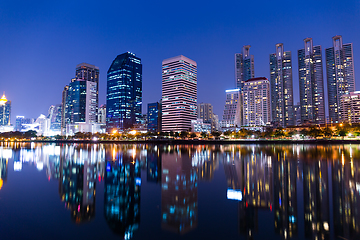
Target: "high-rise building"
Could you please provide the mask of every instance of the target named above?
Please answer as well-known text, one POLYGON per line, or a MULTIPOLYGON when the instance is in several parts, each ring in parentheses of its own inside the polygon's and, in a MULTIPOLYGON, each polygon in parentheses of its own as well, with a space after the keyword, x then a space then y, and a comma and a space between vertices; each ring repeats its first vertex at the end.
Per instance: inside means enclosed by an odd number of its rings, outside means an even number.
POLYGON ((327 78, 329 114, 330 122, 334 123, 338 123, 341 118, 340 103, 341 96, 355 91, 355 79, 353 57, 353 48, 352 43, 347 44, 343 44, 342 40, 342 36, 335 36, 332 38, 333 42, 333 47, 325 49, 326 55, 326 64, 327 78))
POLYGON ((161 103, 157 102, 153 103, 149 103, 148 105, 147 122, 147 131, 154 132, 161 132, 161 103))
POLYGON ((100 123, 104 123, 105 125, 106 121, 106 104, 104 104, 100 106, 98 110, 98 121, 96 122, 100 123))
POLYGON ((298 50, 299 83, 300 94, 301 116, 301 123, 306 123, 325 124, 325 115, 324 92, 323 76, 322 53, 321 46, 313 46, 312 38, 307 38, 303 40, 306 48, 298 50))
POLYGON ((239 127, 242 125, 241 122, 242 117, 241 114, 241 94, 239 89, 228 89, 230 90, 226 90, 226 101, 225 103, 223 115, 223 119, 221 123, 221 127, 228 128, 239 127))
POLYGON ((240 89, 240 93, 241 92, 245 81, 251 78, 254 78, 254 56, 249 54, 250 45, 245 45, 247 46, 243 46, 242 53, 236 53, 235 56, 235 72, 236 84, 236 88, 240 89))
POLYGON ((62 108, 61 104, 57 104, 59 105, 51 105, 48 111, 48 117, 50 121, 50 130, 56 131, 60 131, 61 129, 61 124, 62 108))
POLYGON ((272 120, 275 124, 283 127, 292 126, 294 125, 293 100, 293 87, 292 70, 292 66, 291 51, 284 51, 284 47, 282 43, 278 43, 280 44, 276 44, 276 52, 270 55, 270 77, 271 99, 271 110, 272 120))
POLYGON ((293 105, 294 121, 294 125, 296 126, 301 124, 301 109, 300 102, 299 102, 295 105, 293 105))
POLYGON ((11 118, 10 120, 11 113, 11 101, 7 100, 7 99, 4 93, 0 100, 0 126, 9 125, 10 125, 11 118))
POLYGON ((129 52, 127 52, 117 56, 112 63, 107 73, 107 100, 106 105, 107 109, 106 122, 106 126, 107 132, 111 132, 115 130, 123 131, 132 127, 135 123, 139 122, 142 115, 142 68, 141 59, 134 54, 129 52))
POLYGON ((179 132, 180 131, 188 131, 191 127, 191 120, 197 120, 197 66, 196 62, 182 55, 163 60, 162 65, 162 131, 166 132, 173 131, 179 132))
MULTIPOLYGON (((87 82, 91 82, 96 83, 96 93, 92 93, 95 95, 90 98, 87 95, 87 101, 91 101, 89 102, 91 108, 97 108, 91 111, 94 111, 97 115, 98 107, 98 101, 99 81, 99 68, 96 66, 86 63, 81 63, 76 66, 76 78, 86 80, 87 82)), ((97 122, 97 119, 94 121, 97 122)))
POLYGON ((341 114, 340 122, 343 122, 351 124, 354 123, 360 123, 360 91, 354 91, 356 92, 351 92, 347 94, 343 94, 340 98, 340 108, 339 110, 341 114))
POLYGON ((69 85, 65 87, 62 93, 62 103, 61 124, 62 134, 69 131, 67 128, 69 124, 84 123, 89 125, 97 123, 98 99, 99 72, 99 68, 93 65, 83 63, 77 65, 75 73, 76 77, 72 79, 69 85))
POLYGON ((243 99, 243 114, 242 121, 244 126, 264 126, 270 123, 271 120, 270 115, 270 83, 268 79, 264 77, 260 77, 254 78, 248 80, 244 83, 242 95, 243 99))
POLYGON ((197 107, 197 118, 203 120, 203 123, 210 124, 211 124, 211 131, 215 131, 215 123, 213 110, 213 106, 209 103, 199 103, 197 107))

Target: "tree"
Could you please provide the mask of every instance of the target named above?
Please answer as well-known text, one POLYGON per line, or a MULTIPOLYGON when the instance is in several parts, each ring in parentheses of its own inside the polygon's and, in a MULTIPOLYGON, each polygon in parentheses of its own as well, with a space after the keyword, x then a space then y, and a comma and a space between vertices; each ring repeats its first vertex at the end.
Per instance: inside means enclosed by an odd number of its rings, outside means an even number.
POLYGON ((189 137, 192 139, 196 137, 197 137, 196 133, 192 132, 192 134, 191 132, 189 137))
POLYGON ((323 131, 323 135, 328 138, 329 138, 333 135, 333 131, 328 127, 326 127, 323 131))
POLYGON ((183 131, 180 133, 180 137, 184 139, 185 138, 187 137, 189 133, 185 131, 183 131))
POLYGON ((37 136, 37 132, 33 130, 30 130, 26 132, 25 131, 24 136, 26 138, 32 138, 37 136))
POLYGON ((207 138, 208 136, 209 135, 205 132, 201 132, 201 137, 203 138, 207 138))
POLYGON ((310 127, 310 128, 308 132, 308 135, 314 138, 316 138, 322 135, 322 131, 317 127, 314 126, 310 127))
POLYGON ((213 131, 212 133, 211 131, 211 135, 215 137, 215 139, 217 139, 221 136, 221 132, 217 131, 213 131))

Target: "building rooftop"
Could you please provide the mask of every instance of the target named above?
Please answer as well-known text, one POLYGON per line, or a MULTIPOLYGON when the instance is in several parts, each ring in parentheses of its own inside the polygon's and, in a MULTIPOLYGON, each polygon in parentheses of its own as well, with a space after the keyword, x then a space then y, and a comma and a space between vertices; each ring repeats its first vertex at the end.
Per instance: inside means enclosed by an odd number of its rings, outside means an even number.
POLYGON ((257 78, 252 78, 245 81, 246 82, 256 81, 263 80, 269 80, 265 77, 255 77, 257 78))
POLYGON ((165 58, 162 62, 163 65, 168 63, 175 62, 181 60, 185 61, 195 66, 197 66, 197 63, 194 61, 182 55, 180 55, 178 56, 166 59, 165 58))

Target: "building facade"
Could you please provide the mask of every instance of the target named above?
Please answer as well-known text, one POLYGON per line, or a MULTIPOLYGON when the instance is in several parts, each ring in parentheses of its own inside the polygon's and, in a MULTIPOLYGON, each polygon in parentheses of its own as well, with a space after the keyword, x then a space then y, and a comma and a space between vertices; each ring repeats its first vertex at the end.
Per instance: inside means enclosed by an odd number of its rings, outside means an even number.
POLYGON ((161 103, 157 102, 153 103, 149 103, 148 105, 147 122, 147 131, 152 132, 161 132, 161 109, 161 103))
POLYGON ((249 54, 250 45, 245 45, 247 46, 243 46, 242 53, 236 53, 235 56, 235 72, 236 84, 236 88, 240 89, 240 93, 241 92, 245 81, 251 78, 254 78, 254 56, 249 54))
POLYGON ((282 43, 278 43, 280 44, 276 44, 276 52, 270 55, 270 78, 271 100, 271 112, 272 120, 274 124, 282 127, 293 126, 294 124, 293 99, 293 87, 292 70, 292 66, 291 51, 284 51, 284 47, 282 43))
POLYGON ((243 126, 265 126, 266 124, 270 124, 271 119, 270 106, 270 83, 268 79, 264 77, 257 78, 253 78, 245 81, 242 95, 243 99, 243 126))
POLYGON ((353 48, 352 43, 347 44, 343 44, 342 40, 342 36, 334 36, 332 39, 333 43, 333 47, 325 49, 326 55, 326 63, 327 79, 328 93, 329 117, 331 123, 338 123, 341 119, 340 103, 342 95, 347 94, 355 91, 355 77, 354 73, 353 52, 353 48))
POLYGON ((360 123, 360 91, 357 91, 353 92, 349 92, 351 93, 341 95, 340 102, 340 109, 341 117, 339 121, 339 122, 343 122, 351 124, 354 123, 360 123))
POLYGON ((216 127, 213 110, 213 106, 209 103, 199 103, 197 107, 197 118, 203 120, 203 123, 210 124, 211 124, 211 131, 215 131, 215 127, 216 127))
POLYGON ((163 60, 162 65, 162 131, 167 132, 172 131, 176 132, 185 131, 189 131, 191 127, 191 120, 197 120, 197 66, 196 62, 182 55, 179 56, 163 60))
POLYGON ((301 123, 325 124, 325 112, 324 93, 323 74, 322 55, 322 51, 321 46, 313 46, 313 42, 312 38, 305 38, 304 41, 305 48, 298 50, 299 83, 300 94, 301 116, 301 123))
POLYGON ((98 109, 98 121, 96 122, 106 124, 106 104, 101 105, 98 109))
POLYGON ((139 121, 142 115, 141 111, 142 107, 142 68, 141 59, 134 54, 129 52, 127 52, 117 56, 112 63, 107 73, 107 93, 106 112, 107 110, 106 119, 106 126, 107 132, 111 132, 115 130, 122 131, 130 128, 139 121))
POLYGON ((0 126, 3 126, 10 125, 11 117, 11 101, 7 100, 7 99, 4 93, 0 100, 0 126))
POLYGON ((223 119, 221 123, 221 127, 226 128, 240 127, 242 125, 241 122, 242 117, 241 114, 241 96, 240 89, 228 89, 230 90, 226 90, 226 98, 223 115, 223 119))

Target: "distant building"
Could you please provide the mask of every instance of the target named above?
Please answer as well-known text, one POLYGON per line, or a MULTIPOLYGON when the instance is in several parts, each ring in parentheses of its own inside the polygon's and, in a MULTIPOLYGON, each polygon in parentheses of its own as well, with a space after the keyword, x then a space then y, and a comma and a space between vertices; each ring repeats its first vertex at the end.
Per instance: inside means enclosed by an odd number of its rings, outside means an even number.
POLYGON ((211 124, 211 131, 215 131, 215 126, 216 124, 214 119, 213 106, 209 103, 199 103, 197 107, 197 118, 203 120, 203 123, 211 124))
POLYGON ((107 73, 107 93, 106 112, 107 110, 106 119, 106 126, 107 132, 111 132, 115 130, 122 131, 133 127, 135 123, 139 122, 142 115, 141 108, 142 110, 142 68, 141 59, 134 54, 129 52, 127 52, 117 56, 112 63, 107 73))
POLYGON ((340 103, 342 95, 347 94, 355 91, 355 78, 353 54, 353 47, 352 43, 347 44, 343 44, 342 40, 342 36, 335 36, 332 38, 333 42, 333 47, 326 49, 326 65, 327 77, 328 95, 329 115, 331 123, 338 123, 341 118, 340 103))
POLYGON ((34 121, 34 119, 26 118, 23 116, 16 116, 16 120, 14 130, 17 131, 21 131, 26 128, 25 127, 25 126, 22 125, 28 124, 32 124, 34 121))
POLYGON ((245 45, 247 46, 243 46, 242 53, 236 53, 235 56, 235 72, 236 84, 236 88, 240 89, 240 93, 241 92, 245 81, 249 79, 254 78, 254 56, 249 54, 250 45, 245 45))
POLYGON ((340 122, 351 123, 349 124, 356 123, 360 123, 360 91, 355 91, 357 92, 349 92, 351 93, 341 95, 340 102, 340 109, 341 117, 340 122))
POLYGON ((161 132, 161 109, 161 104, 158 102, 154 102, 156 103, 150 103, 148 104, 147 123, 147 131, 152 132, 161 132))
POLYGON ((58 132, 60 132, 61 128, 61 124, 62 108, 61 104, 57 104, 59 105, 51 105, 48 111, 48 117, 50 120, 50 130, 58 132))
POLYGON ((191 120, 197 120, 197 66, 196 62, 184 56, 179 56, 163 60, 162 65, 162 131, 167 132, 172 131, 176 132, 187 131, 191 128, 191 120))
POLYGON ((264 77, 257 78, 253 78, 245 81, 243 91, 243 126, 265 126, 266 124, 270 124, 271 119, 270 116, 270 83, 268 79, 264 77))
POLYGON ((219 117, 218 115, 214 114, 213 117, 214 128, 213 129, 214 131, 218 131, 220 130, 220 126, 219 117))
POLYGON ((284 51, 284 47, 282 43, 278 43, 280 44, 276 44, 276 52, 270 55, 270 75, 271 109, 272 120, 275 124, 283 127, 292 126, 294 125, 293 100, 293 85, 292 70, 292 66, 291 51, 284 51))
POLYGON ((98 121, 96 122, 101 123, 107 124, 106 123, 106 104, 101 105, 98 109, 98 121))
POLYGON ((90 64, 83 63, 77 65, 75 73, 76 77, 72 79, 69 85, 64 88, 62 95, 62 109, 61 130, 62 134, 70 135, 71 134, 65 131, 73 128, 71 127, 75 125, 82 124, 80 125, 88 124, 89 126, 83 129, 88 129, 92 128, 92 126, 97 124, 98 119, 98 90, 99 72, 99 68, 95 66, 90 64))
POLYGON ((229 89, 231 90, 226 90, 226 98, 223 115, 223 119, 221 125, 222 128, 228 128, 239 127, 242 125, 241 120, 242 119, 241 112, 241 96, 240 89, 229 89))
POLYGON ((304 41, 304 49, 298 50, 298 55, 299 81, 301 113, 301 123, 325 124, 325 114, 324 91, 323 75, 322 54, 321 46, 313 46, 313 42, 312 38, 305 38, 304 41))
POLYGON ((195 120, 192 120, 191 123, 191 132, 205 132, 210 133, 212 130, 211 124, 209 123, 205 123, 204 124, 203 119, 199 119, 195 120))
POLYGON ((10 125, 11 117, 11 101, 7 100, 7 99, 4 93, 0 100, 0 126, 10 125))

